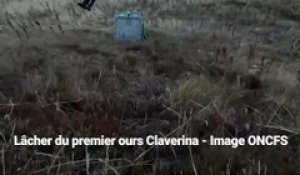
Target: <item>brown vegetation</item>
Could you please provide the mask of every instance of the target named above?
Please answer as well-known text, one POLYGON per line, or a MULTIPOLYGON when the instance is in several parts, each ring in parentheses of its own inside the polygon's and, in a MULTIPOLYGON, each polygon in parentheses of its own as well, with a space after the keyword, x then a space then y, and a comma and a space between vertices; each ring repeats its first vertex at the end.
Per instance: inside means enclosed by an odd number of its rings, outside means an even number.
POLYGON ((3 2, 6 11, 0 19, 0 37, 1 41, 0 50, 1 63, 0 68, 0 137, 1 149, 0 174, 160 174, 299 174, 299 87, 299 45, 295 39, 299 36, 299 6, 296 0, 285 2, 281 0, 251 1, 223 0, 219 2, 202 1, 133 1, 129 3, 117 0, 109 2, 99 1, 100 5, 89 15, 77 9, 74 5, 61 1, 61 6, 57 7, 48 4, 45 10, 30 9, 29 19, 22 11, 10 14, 10 10, 22 2, 15 3, 3 2), (235 149, 228 147, 215 147, 204 144, 196 147, 140 146, 95 146, 88 147, 80 146, 75 149, 66 146, 30 147, 18 147, 13 145, 12 136, 16 134, 50 136, 54 137, 60 134, 70 137, 77 136, 104 136, 144 137, 150 134, 173 137, 183 135, 206 138, 211 134, 220 136, 237 137, 246 137, 252 134, 264 135, 269 134, 284 134, 290 137, 290 146, 262 146, 252 147, 246 146, 235 149), (142 9, 145 13, 147 26, 151 28, 149 40, 143 43, 132 45, 126 45, 114 42, 111 31, 99 29, 101 25, 109 26, 112 22, 110 18, 115 9, 128 6, 142 9))

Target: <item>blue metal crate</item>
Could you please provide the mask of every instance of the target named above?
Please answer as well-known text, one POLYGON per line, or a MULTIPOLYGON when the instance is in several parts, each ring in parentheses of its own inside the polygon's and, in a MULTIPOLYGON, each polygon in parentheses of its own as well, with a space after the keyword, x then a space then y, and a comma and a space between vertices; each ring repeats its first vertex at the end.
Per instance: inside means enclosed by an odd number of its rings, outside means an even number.
POLYGON ((117 14, 115 17, 115 36, 116 40, 121 41, 142 41, 144 38, 144 26, 142 17, 140 12, 134 11, 125 11, 127 12, 122 12, 117 14))

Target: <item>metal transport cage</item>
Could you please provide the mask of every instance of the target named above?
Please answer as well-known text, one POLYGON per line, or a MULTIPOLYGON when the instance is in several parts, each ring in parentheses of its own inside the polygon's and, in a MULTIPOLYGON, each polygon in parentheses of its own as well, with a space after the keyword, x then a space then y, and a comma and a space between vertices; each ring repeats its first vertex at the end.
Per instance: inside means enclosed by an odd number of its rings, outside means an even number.
POLYGON ((146 37, 143 20, 141 13, 137 11, 127 11, 123 12, 120 12, 116 14, 115 19, 115 39, 118 41, 126 41, 124 42, 131 41, 135 42, 142 41, 147 38, 146 37))

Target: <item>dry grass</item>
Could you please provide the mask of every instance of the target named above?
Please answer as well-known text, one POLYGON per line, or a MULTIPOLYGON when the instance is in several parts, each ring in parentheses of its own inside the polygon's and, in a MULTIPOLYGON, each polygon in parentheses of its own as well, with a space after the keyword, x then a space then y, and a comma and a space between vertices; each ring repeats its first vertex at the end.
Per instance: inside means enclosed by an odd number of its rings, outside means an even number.
POLYGON ((286 2, 282 0, 252 1, 225 0, 213 1, 203 0, 145 1, 122 1, 118 0, 98 1, 95 9, 90 13, 81 11, 74 2, 64 1, 2 1, 0 13, 0 37, 1 41, 0 48, 0 112, 1 174, 10 174, 229 174, 298 174, 299 150, 299 87, 299 40, 300 3, 296 0, 286 2), (205 145, 197 147, 150 147, 146 146, 78 147, 74 150, 68 147, 53 146, 45 147, 17 147, 12 145, 12 135, 17 134, 35 134, 47 136, 54 136, 61 134, 68 136, 96 136, 100 135, 135 136, 144 137, 149 134, 158 134, 162 136, 176 136, 184 134, 204 138, 211 134, 223 136, 227 136, 226 127, 235 127, 241 130, 246 126, 255 126, 246 135, 251 133, 268 134, 288 134, 290 138, 290 145, 286 147, 242 147, 235 149, 224 147, 209 147, 205 145), (141 45, 131 46, 121 45, 113 40, 111 29, 115 11, 125 8, 137 8, 143 11, 150 34, 150 39, 141 45))

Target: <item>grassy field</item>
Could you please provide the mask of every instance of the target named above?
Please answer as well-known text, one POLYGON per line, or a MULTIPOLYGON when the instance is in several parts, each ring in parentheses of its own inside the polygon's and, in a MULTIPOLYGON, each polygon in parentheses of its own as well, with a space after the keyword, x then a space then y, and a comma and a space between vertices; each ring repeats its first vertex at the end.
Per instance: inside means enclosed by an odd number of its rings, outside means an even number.
POLYGON ((77 7, 77 1, 55 0, 0 0, 0 138, 1 148, 0 174, 6 175, 23 174, 85 174, 89 175, 126 174, 211 174, 235 175, 299 174, 300 150, 299 146, 300 130, 300 1, 296 0, 169 0, 116 0, 96 1, 96 7, 89 13, 77 7), (289 136, 289 146, 247 146, 236 148, 201 145, 196 147, 174 146, 151 147, 147 146, 76 147, 76 149, 64 146, 33 147, 13 146, 13 136, 22 134, 45 136, 89 136, 144 137, 150 134, 165 136, 177 136, 184 135, 202 138, 206 138, 210 135, 247 137, 252 134, 284 134, 289 136), (142 11, 149 34, 148 40, 138 45, 123 45, 113 40, 113 18, 116 11, 124 9, 137 9, 142 11))

